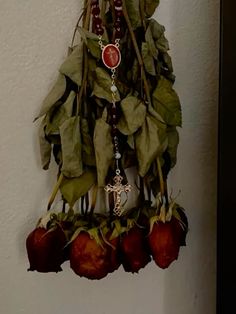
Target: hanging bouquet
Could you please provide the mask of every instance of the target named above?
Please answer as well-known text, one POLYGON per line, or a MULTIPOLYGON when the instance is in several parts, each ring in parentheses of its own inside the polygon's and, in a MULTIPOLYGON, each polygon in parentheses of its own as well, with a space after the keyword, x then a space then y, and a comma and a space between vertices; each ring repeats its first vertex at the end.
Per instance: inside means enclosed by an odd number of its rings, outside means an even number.
POLYGON ((169 47, 168 42, 164 34, 165 28, 151 17, 159 4, 159 0, 85 0, 82 14, 76 26, 71 46, 68 51, 68 56, 60 67, 57 81, 45 99, 36 120, 41 119, 39 134, 42 166, 47 171, 53 157, 58 166, 57 182, 49 201, 47 213, 40 218, 35 230, 31 232, 26 241, 27 251, 30 264, 29 270, 43 272, 58 272, 65 261, 69 260, 71 267, 76 274, 91 279, 100 279, 119 268, 121 264, 126 272, 137 272, 148 264, 152 258, 159 267, 166 268, 178 257, 180 247, 184 245, 188 227, 188 222, 184 210, 169 196, 167 186, 168 172, 175 166, 179 138, 177 127, 181 127, 181 105, 173 86, 175 80, 171 59, 168 53, 169 47), (136 169, 136 186, 130 186, 125 170, 131 167, 136 169), (127 208, 127 197, 136 190, 139 194, 135 208, 127 208), (63 204, 60 212, 52 210, 56 194, 60 193, 63 204), (96 209, 98 191, 104 194, 107 201, 101 208, 96 209), (78 43, 74 44, 79 33, 78 43))

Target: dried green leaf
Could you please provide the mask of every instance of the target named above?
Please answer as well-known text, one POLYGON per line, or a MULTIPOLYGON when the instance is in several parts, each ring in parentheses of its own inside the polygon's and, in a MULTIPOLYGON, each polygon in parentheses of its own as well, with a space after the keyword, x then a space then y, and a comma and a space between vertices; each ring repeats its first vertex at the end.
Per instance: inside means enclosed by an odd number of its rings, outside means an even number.
POLYGON ((131 73, 132 71, 132 79, 133 83, 136 83, 138 79, 139 69, 139 64, 137 58, 135 58, 132 69, 131 73))
MULTIPOLYGON (((96 75, 96 78, 94 82, 94 87, 92 95, 93 95, 99 98, 105 99, 109 102, 111 103, 113 99, 112 98, 111 87, 112 83, 111 78, 108 72, 105 70, 99 67, 97 67, 95 71, 96 75)), ((117 90, 115 97, 115 101, 120 101, 120 96, 118 91, 117 90)))
POLYGON ((177 94, 172 87, 173 83, 168 80, 162 76, 161 76, 158 82, 158 84, 156 88, 153 93, 153 106, 157 113, 159 113, 167 124, 171 126, 181 126, 182 122, 181 106, 180 103, 179 98, 177 94))
POLYGON ((177 150, 179 142, 179 136, 178 132, 175 127, 172 127, 167 129, 168 145, 167 150, 170 156, 171 160, 171 167, 174 167, 176 163, 177 157, 177 150))
POLYGON ((148 28, 149 27, 152 34, 152 36, 154 40, 154 41, 158 41, 163 35, 165 31, 165 27, 157 22, 155 19, 150 19, 149 22, 148 28))
POLYGON ((152 117, 147 115, 144 123, 140 130, 135 134, 135 143, 136 151, 138 162, 138 170, 140 176, 144 177, 148 171, 153 161, 160 155, 164 152, 167 146, 166 130, 165 125, 160 122, 152 117))
POLYGON ((46 170, 50 167, 49 166, 51 159, 51 153, 52 149, 51 144, 47 139, 45 135, 45 133, 46 119, 44 118, 40 125, 39 130, 39 140, 40 146, 41 164, 43 169, 46 170))
POLYGON ((151 25, 153 24, 151 23, 149 23, 149 25, 147 29, 145 34, 145 38, 147 45, 148 50, 153 58, 157 59, 158 55, 158 50, 157 50, 155 42, 153 37, 151 25))
POLYGON ((117 127, 122 134, 126 135, 130 135, 134 133, 141 127, 144 122, 146 114, 146 107, 141 100, 136 97, 132 96, 128 96, 122 100, 120 107, 121 105, 122 114, 117 125, 117 127))
POLYGON ((73 51, 67 58, 61 66, 59 72, 60 70, 60 73, 68 77, 75 83, 79 86, 81 86, 83 71, 83 45, 80 44, 73 49, 73 51))
POLYGON ((136 0, 127 0, 129 1, 125 1, 127 10, 129 17, 131 23, 134 30, 141 26, 142 25, 140 16, 139 11, 138 4, 137 6, 136 0))
POLYGON ((93 142, 89 132, 89 128, 87 119, 83 119, 85 118, 81 119, 81 127, 82 145, 82 159, 84 164, 88 166, 96 166, 95 154, 93 142))
POLYGON ((171 58, 167 52, 162 54, 163 60, 164 62, 166 67, 171 74, 173 71, 173 67, 171 58))
POLYGON ((104 118, 99 118, 96 122, 94 133, 94 141, 95 151, 97 170, 98 182, 98 186, 101 187, 105 186, 106 182, 105 181, 109 168, 112 163, 113 159, 113 147, 111 135, 111 129, 110 125, 107 124, 104 118))
POLYGON ((148 44, 146 43, 142 43, 142 57, 144 64, 146 72, 150 74, 151 75, 156 76, 155 63, 153 57, 149 52, 148 44))
MULTIPOLYGON (((99 45, 99 40, 97 35, 93 33, 92 33, 85 29, 81 27, 78 27, 78 30, 80 34, 83 41, 87 47, 92 56, 97 59, 101 59, 101 49, 99 45)), ((103 36, 103 44, 107 44, 108 42, 108 40, 106 32, 105 32, 103 36)))
POLYGON ((69 204, 72 208, 73 207, 75 203, 81 196, 85 195, 96 182, 96 172, 93 170, 86 170, 80 177, 74 178, 63 178, 60 189, 62 194, 64 198, 69 204))
POLYGON ((61 144, 62 150, 62 161, 63 161, 61 170, 64 176, 71 178, 75 177, 79 177, 83 172, 82 155, 82 149, 80 129, 80 117, 71 117, 64 122, 60 127, 61 144))
POLYGON ((144 8, 146 17, 149 18, 153 15, 155 11, 158 6, 160 1, 158 0, 143 0, 144 2, 144 8))
POLYGON ((58 101, 64 94, 66 90, 66 79, 64 75, 60 74, 59 75, 55 84, 47 96, 44 100, 40 111, 36 118, 34 119, 36 120, 47 113, 47 112, 55 106, 56 106, 58 101))
POLYGON ((127 138, 127 142, 130 148, 134 150, 135 148, 134 136, 133 135, 129 135, 127 138))
POLYGON ((58 135, 60 126, 69 118, 71 117, 73 108, 73 105, 76 95, 75 91, 71 91, 65 103, 55 108, 53 108, 47 113, 46 118, 47 123, 46 124, 46 129, 45 131, 47 136, 58 135))

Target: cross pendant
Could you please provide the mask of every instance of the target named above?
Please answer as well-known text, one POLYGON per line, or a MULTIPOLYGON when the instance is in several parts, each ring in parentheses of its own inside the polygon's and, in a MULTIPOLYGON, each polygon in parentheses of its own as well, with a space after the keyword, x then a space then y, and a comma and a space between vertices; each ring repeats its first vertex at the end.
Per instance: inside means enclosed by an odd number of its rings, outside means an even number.
POLYGON ((113 179, 113 181, 116 183, 113 185, 109 184, 104 188, 107 193, 109 193, 113 192, 115 204, 113 211, 115 215, 120 216, 121 216, 122 212, 121 198, 121 194, 123 193, 127 193, 126 194, 131 191, 131 186, 130 184, 122 185, 123 177, 119 175, 116 175, 113 179))

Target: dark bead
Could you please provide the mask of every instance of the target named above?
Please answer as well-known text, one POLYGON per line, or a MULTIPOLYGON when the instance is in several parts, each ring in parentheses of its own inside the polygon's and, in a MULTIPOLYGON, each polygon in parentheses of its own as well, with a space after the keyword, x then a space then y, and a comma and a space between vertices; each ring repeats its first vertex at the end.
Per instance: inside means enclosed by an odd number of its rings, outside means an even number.
POLYGON ((114 5, 117 7, 121 7, 122 5, 122 0, 114 0, 114 5))
POLYGON ((92 14, 98 16, 99 16, 100 12, 100 10, 99 6, 94 6, 92 9, 92 14))
POLYGON ((99 0, 92 0, 91 3, 92 6, 96 5, 99 6, 99 0))
POLYGON ((98 25, 97 29, 98 27, 99 29, 102 24, 102 21, 100 17, 95 17, 93 20, 94 25, 98 25))
POLYGON ((111 131, 111 135, 115 137, 114 138, 116 137, 117 133, 117 128, 112 128, 111 131))
POLYGON ((117 28, 115 29, 120 28, 121 24, 121 23, 116 21, 114 25, 114 27, 117 28))
POLYGON ((115 38, 117 39, 121 38, 121 30, 116 29, 115 34, 115 38))
POLYGON ((102 36, 104 32, 105 31, 101 28, 96 28, 95 33, 98 35, 102 36))
POLYGON ((116 107, 112 107, 111 109, 111 113, 112 115, 116 115, 117 112, 116 107))
POLYGON ((116 17, 122 17, 123 15, 123 11, 122 10, 116 11, 118 10, 115 11, 116 17))

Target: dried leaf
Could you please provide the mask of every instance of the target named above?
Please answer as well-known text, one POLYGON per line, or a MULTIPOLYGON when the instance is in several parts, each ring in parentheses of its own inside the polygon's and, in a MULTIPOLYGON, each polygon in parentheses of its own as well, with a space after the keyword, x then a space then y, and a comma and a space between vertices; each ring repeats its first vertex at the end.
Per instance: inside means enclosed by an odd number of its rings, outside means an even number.
POLYGON ((85 119, 81 119, 81 127, 82 145, 82 159, 84 164, 90 166, 96 166, 95 154, 93 142, 91 137, 89 131, 88 121, 85 119))
POLYGON ((173 84, 162 76, 161 77, 158 82, 158 84, 156 88, 153 93, 153 106, 157 113, 159 113, 167 124, 171 126, 181 126, 182 122, 181 106, 180 103, 179 98, 177 94, 172 87, 173 84))
POLYGON ((46 119, 44 118, 40 125, 39 130, 39 140, 40 146, 41 164, 43 169, 46 170, 50 167, 49 166, 51 159, 51 152, 52 150, 51 143, 46 139, 45 134, 46 119))
POLYGON ((60 128, 61 143, 62 151, 62 168, 61 170, 64 176, 71 178, 75 177, 79 177, 83 172, 82 155, 82 149, 80 129, 80 117, 71 117, 62 124, 60 128))
POLYGON ((65 61, 61 66, 59 72, 60 70, 60 73, 68 77, 75 83, 79 86, 81 86, 83 69, 83 45, 80 44, 74 48, 72 53, 69 55, 65 61))
MULTIPOLYGON (((99 40, 97 35, 93 33, 92 33, 85 29, 81 27, 78 27, 78 30, 80 34, 83 41, 87 47, 92 56, 97 59, 101 59, 101 49, 99 45, 99 40)), ((108 40, 106 32, 105 32, 103 36, 103 43, 104 45, 109 42, 108 41, 108 40)))
POLYGON ((147 29, 145 34, 145 38, 147 45, 148 50, 153 58, 157 59, 158 55, 158 50, 157 50, 155 42, 153 36, 151 27, 152 23, 149 23, 149 25, 147 29))
POLYGON ((154 61, 153 57, 149 52, 148 44, 146 43, 142 43, 142 57, 144 64, 146 72, 150 74, 151 75, 156 76, 155 64, 154 61))
POLYGON ((36 120, 47 113, 47 112, 55 106, 56 106, 58 101, 64 94, 66 90, 66 79, 64 75, 60 74, 59 75, 55 84, 47 96, 44 100, 40 111, 36 118, 34 119, 36 120))
POLYGON ((69 118, 71 117, 73 108, 73 105, 76 95, 75 91, 71 91, 65 103, 55 108, 53 108, 47 113, 46 117, 47 121, 46 126, 46 134, 47 136, 58 135, 60 126, 69 118))
POLYGON ((146 113, 146 107, 141 100, 136 97, 132 96, 128 96, 121 101, 121 105, 122 115, 117 125, 119 131, 125 135, 131 135, 137 131, 143 124, 145 119, 146 113))
POLYGON ((104 118, 100 118, 96 122, 94 133, 94 141, 95 151, 97 170, 98 182, 98 186, 101 187, 105 186, 106 182, 105 181, 109 168, 112 163, 113 159, 113 147, 111 135, 111 129, 110 125, 107 124, 104 118))
POLYGON ((179 136, 178 132, 175 127, 172 127, 167 129, 168 145, 167 150, 170 156, 171 160, 171 167, 174 167, 176 163, 177 157, 177 150, 179 142, 179 136))
POLYGON ((131 21, 132 26, 134 30, 141 26, 141 20, 139 12, 139 9, 137 4, 135 0, 131 0, 127 1, 124 2, 126 2, 126 6, 130 21, 131 21))
POLYGON ((162 154, 165 150, 167 146, 166 130, 165 125, 159 122, 159 121, 148 115, 147 115, 144 123, 142 127, 135 135, 135 143, 136 151, 138 162, 138 170, 140 176, 144 177, 148 171, 152 163, 157 157, 157 156, 162 154))
MULTIPOLYGON (((97 67, 95 71, 96 75, 96 79, 94 83, 94 87, 92 95, 93 95, 99 98, 105 99, 109 102, 111 103, 112 101, 111 84, 112 86, 111 78, 107 71, 99 67, 97 67)), ((118 91, 117 90, 115 97, 115 101, 120 101, 120 96, 118 91)))
POLYGON ((153 15, 155 11, 158 6, 160 1, 158 0, 143 0, 144 2, 144 8, 146 17, 149 18, 153 15))
POLYGON ((64 198, 69 204, 72 208, 73 207, 75 203, 81 196, 85 195, 96 182, 96 172, 93 170, 88 169, 80 177, 74 178, 63 178, 63 180, 60 189, 62 194, 64 198))

